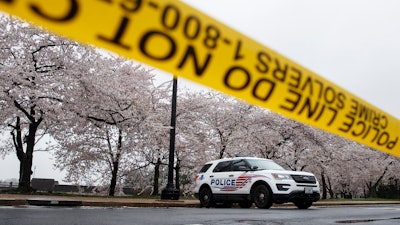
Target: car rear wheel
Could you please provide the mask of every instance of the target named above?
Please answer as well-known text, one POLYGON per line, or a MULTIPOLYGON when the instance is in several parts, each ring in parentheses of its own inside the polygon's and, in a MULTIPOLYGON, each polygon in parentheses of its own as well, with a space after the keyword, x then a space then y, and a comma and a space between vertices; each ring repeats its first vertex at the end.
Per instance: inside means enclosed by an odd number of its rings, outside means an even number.
POLYGON ((199 198, 201 207, 204 207, 208 208, 213 206, 214 204, 213 195, 211 189, 207 187, 203 187, 199 192, 199 198))
POLYGON ((263 185, 259 185, 254 188, 253 194, 252 194, 255 205, 259 208, 267 209, 271 207, 272 205, 272 201, 271 194, 267 186, 263 185))

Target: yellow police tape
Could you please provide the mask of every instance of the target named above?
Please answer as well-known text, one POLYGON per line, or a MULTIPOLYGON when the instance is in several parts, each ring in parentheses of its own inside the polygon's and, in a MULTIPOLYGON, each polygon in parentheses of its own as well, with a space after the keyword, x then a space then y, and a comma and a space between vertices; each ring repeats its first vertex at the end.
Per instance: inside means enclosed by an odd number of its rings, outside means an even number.
POLYGON ((137 60, 242 99, 252 104, 264 107, 293 119, 355 141, 393 155, 400 156, 400 147, 398 143, 400 132, 400 122, 395 118, 285 57, 179 1, 169 0, 0 0, 0 10, 7 12, 44 27, 54 32, 85 43, 90 43, 117 53, 123 56, 137 60))

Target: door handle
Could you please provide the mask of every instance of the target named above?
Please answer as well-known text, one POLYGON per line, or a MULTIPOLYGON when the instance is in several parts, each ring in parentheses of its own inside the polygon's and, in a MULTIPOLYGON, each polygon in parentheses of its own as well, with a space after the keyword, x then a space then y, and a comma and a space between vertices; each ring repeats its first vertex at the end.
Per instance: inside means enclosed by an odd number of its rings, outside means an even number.
POLYGON ((210 174, 210 178, 213 178, 215 176, 211 175, 210 174))
POLYGON ((229 177, 233 177, 235 176, 231 174, 230 176, 229 174, 229 177))

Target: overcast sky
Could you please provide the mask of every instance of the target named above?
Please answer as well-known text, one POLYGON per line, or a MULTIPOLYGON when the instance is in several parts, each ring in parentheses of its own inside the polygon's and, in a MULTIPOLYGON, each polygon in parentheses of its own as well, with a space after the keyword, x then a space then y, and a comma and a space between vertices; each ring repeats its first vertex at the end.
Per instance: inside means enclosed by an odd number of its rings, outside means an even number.
MULTIPOLYGON (((399 119, 400 115, 400 103, 398 99, 400 95, 400 78, 398 74, 400 70, 400 20, 400 1, 396 0, 256 0, 185 0, 185 2, 240 32, 291 59, 349 91, 366 101, 399 119)), ((35 177, 52 177, 61 181, 63 176, 58 171, 50 172, 53 168, 42 161, 47 159, 45 154, 40 153, 35 156, 35 177)), ((18 163, 14 154, 0 161, 0 180, 18 176, 18 163), (15 174, 10 174, 11 170, 16 170, 15 174), (9 171, 5 173, 1 171, 9 171)))
POLYGON ((271 0, 185 0, 185 2, 255 40, 293 60, 323 77, 333 82, 373 105, 400 119, 400 103, 398 99, 400 95, 400 12, 400 1, 394 0, 271 0))

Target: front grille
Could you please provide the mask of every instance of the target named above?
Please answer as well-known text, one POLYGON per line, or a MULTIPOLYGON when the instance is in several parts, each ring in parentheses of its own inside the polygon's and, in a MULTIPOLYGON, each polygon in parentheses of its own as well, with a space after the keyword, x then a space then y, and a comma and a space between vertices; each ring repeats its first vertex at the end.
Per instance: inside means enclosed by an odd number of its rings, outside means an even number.
POLYGON ((306 183, 315 184, 316 182, 316 178, 314 176, 300 175, 291 175, 291 176, 296 183, 306 183))

